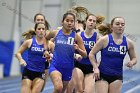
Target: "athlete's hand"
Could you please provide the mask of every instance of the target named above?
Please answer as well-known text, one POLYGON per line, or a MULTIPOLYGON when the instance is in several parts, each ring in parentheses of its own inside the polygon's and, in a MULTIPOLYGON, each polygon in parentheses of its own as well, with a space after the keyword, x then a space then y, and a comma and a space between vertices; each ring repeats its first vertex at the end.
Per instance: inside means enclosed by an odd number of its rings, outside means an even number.
POLYGON ((132 69, 133 65, 132 61, 129 62, 125 65, 131 69, 132 69))
POLYGON ((43 57, 47 58, 45 59, 50 59, 51 57, 49 52, 48 51, 44 51, 43 57))
POLYGON ((94 74, 93 72, 95 79, 96 80, 100 79, 100 72, 98 68, 96 68, 92 71, 94 71, 94 74))
POLYGON ((74 49, 77 50, 79 49, 79 47, 75 42, 74 44, 74 49))
POLYGON ((50 58, 46 59, 49 61, 47 62, 51 62, 52 58, 53 58, 53 54, 52 53, 48 54, 50 55, 50 58))
POLYGON ((79 54, 75 54, 74 58, 79 62, 81 61, 83 57, 79 54))
POLYGON ((27 64, 24 59, 20 59, 19 62, 20 60, 20 65, 24 67, 27 65, 27 64))

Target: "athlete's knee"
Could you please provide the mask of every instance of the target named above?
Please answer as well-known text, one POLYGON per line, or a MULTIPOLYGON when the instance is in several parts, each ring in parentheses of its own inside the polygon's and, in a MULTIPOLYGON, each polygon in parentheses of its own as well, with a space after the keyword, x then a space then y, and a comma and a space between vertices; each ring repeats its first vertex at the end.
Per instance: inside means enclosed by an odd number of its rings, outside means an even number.
POLYGON ((19 93, 27 93, 25 92, 30 93, 31 92, 31 88, 26 86, 22 86, 21 88, 21 92, 19 93))
POLYGON ((61 85, 57 85, 55 88, 55 90, 59 93, 61 93, 63 89, 63 86, 61 85))
POLYGON ((78 88, 77 93, 84 93, 84 91, 81 87, 81 89, 79 89, 78 88))
POLYGON ((55 85, 54 89, 59 93, 61 93, 63 89, 63 85, 62 84, 59 84, 55 85))
POLYGON ((78 93, 83 93, 84 89, 83 86, 78 86, 77 89, 78 93))
POLYGON ((84 90, 83 93, 95 93, 95 91, 84 90))

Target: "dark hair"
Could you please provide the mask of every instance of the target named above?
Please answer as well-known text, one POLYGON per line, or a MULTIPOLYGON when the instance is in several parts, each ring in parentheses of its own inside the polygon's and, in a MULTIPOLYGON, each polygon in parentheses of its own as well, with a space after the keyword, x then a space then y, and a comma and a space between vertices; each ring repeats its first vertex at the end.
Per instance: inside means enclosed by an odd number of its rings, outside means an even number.
POLYGON ((50 29, 50 25, 46 19, 45 22, 46 30, 49 30, 50 29))
POLYGON ((77 16, 78 18, 77 11, 73 9, 70 9, 66 12, 69 13, 73 13, 77 19, 77 16))
POLYGON ((62 23, 68 15, 72 15, 74 18, 74 22, 75 20, 75 15, 72 13, 67 12, 67 14, 66 12, 63 16, 62 23))
POLYGON ((43 14, 39 13, 37 13, 34 17, 34 23, 35 21, 37 16, 40 15, 44 17, 44 21, 45 20, 45 16, 43 14))
POLYGON ((96 24, 95 29, 98 28, 98 25, 102 24, 102 23, 105 19, 105 17, 100 15, 96 16, 96 15, 90 13, 90 14, 87 15, 86 20, 90 17, 88 16, 95 16, 96 18, 96 24))
POLYGON ((49 30, 50 26, 50 25, 43 14, 39 13, 37 13, 34 17, 34 23, 35 21, 37 16, 40 15, 44 17, 45 23, 47 30, 49 30))
POLYGON ((35 30, 35 32, 39 24, 44 24, 45 26, 45 30, 46 28, 46 24, 42 23, 36 23, 34 27, 35 30))
POLYGON ((87 22, 87 19, 90 17, 88 16, 93 16, 97 17, 95 15, 90 13, 90 15, 89 13, 85 19, 87 22))
POLYGON ((83 20, 77 20, 78 22, 78 24, 83 24, 83 28, 85 31, 86 25, 84 20, 83 20))

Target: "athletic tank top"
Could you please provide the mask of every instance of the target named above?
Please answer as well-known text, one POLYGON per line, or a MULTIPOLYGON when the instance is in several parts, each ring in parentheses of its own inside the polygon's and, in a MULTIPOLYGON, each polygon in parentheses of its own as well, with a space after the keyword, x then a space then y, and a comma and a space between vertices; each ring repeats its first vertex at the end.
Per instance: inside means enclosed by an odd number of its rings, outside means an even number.
POLYGON ((113 38, 111 34, 108 35, 109 39, 109 42, 106 48, 102 49, 101 52, 101 62, 99 66, 100 72, 104 74, 112 76, 117 75, 122 75, 123 63, 123 61, 127 51, 128 51, 128 48, 126 38, 127 37, 123 36, 123 40, 121 44, 120 45, 116 44, 113 40, 113 38))
POLYGON ((43 45, 38 45, 36 41, 35 37, 32 38, 32 43, 30 48, 28 50, 28 56, 27 67, 26 65, 27 69, 28 69, 32 71, 40 72, 44 72, 45 68, 45 64, 46 58, 43 57, 43 53, 44 45, 42 44, 43 45))
POLYGON ((60 30, 59 31, 55 38, 55 46, 53 55, 52 64, 54 64, 55 67, 64 68, 73 68, 74 66, 74 51, 75 53, 74 45, 73 45, 75 41, 75 33, 73 30, 70 35, 64 35, 62 31, 62 29, 60 30))
MULTIPOLYGON (((97 34, 98 33, 94 32, 92 37, 90 38, 86 38, 83 31, 82 33, 81 31, 81 36, 83 40, 84 45, 88 55, 89 53, 96 42, 97 34)), ((83 58, 80 62, 82 64, 92 65, 91 64, 91 63, 89 59, 89 57, 85 57, 87 58, 83 58)))

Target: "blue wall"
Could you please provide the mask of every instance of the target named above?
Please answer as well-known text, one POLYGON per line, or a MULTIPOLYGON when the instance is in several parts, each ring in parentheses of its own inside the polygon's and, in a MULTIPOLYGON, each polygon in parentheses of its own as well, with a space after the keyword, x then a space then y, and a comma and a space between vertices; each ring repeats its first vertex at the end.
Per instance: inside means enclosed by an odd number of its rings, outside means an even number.
POLYGON ((13 55, 14 47, 14 41, 10 41, 6 42, 0 40, 0 64, 3 64, 4 66, 4 71, 3 76, 6 77, 10 76, 10 72, 11 68, 12 58, 14 54, 13 55))

